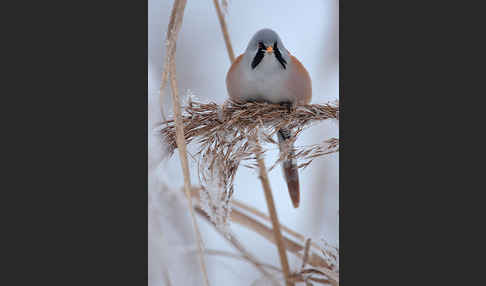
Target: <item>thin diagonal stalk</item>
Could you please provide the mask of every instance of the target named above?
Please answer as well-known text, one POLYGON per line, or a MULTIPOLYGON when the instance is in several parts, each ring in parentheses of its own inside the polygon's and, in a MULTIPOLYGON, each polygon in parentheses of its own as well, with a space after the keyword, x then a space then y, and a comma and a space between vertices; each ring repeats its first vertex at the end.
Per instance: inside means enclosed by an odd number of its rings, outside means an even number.
POLYGON ((250 253, 249 253, 237 238, 231 234, 228 236, 222 233, 222 231, 217 228, 216 227, 215 223, 211 221, 206 213, 204 212, 200 206, 194 206, 195 211, 216 229, 216 231, 220 234, 229 242, 239 251, 242 253, 242 256, 255 266, 264 276, 271 277, 271 274, 266 271, 261 265, 263 265, 250 253))
MULTIPOLYGON (((253 207, 245 204, 235 199, 232 202, 233 205, 245 210, 260 218, 261 218, 269 222, 271 222, 270 218, 265 214, 253 207)), ((306 242, 306 237, 301 234, 289 228, 284 225, 280 225, 281 229, 285 232, 298 239, 303 242, 306 242)), ((318 244, 313 241, 310 242, 310 243, 312 247, 316 248, 314 249, 320 250, 321 248, 318 244)))
MULTIPOLYGON (((165 114, 164 115, 163 105, 165 94, 164 92, 168 82, 169 67, 171 54, 174 54, 176 43, 176 39, 177 33, 173 33, 176 31, 176 25, 178 17, 178 13, 181 9, 178 9, 180 2, 176 0, 173 6, 170 17, 170 21, 168 27, 165 45, 166 47, 166 57, 162 75, 160 90, 159 101, 162 116, 164 121, 166 121, 165 114)), ((182 17, 180 17, 180 22, 182 22, 182 17)))
MULTIPOLYGON (((250 217, 236 209, 233 209, 231 215, 232 222, 239 224, 244 227, 249 229, 260 235, 264 238, 271 242, 276 244, 275 236, 274 234, 275 230, 268 227, 255 219, 250 217)), ((336 272, 331 270, 331 267, 325 259, 315 253, 309 253, 307 263, 315 267, 320 267, 325 274, 333 281, 333 283, 339 284, 339 277, 336 272)), ((301 259, 303 259, 304 254, 299 253, 305 250, 305 246, 302 245, 286 237, 283 237, 284 245, 287 251, 295 255, 301 259)))
POLYGON ((270 216, 272 223, 274 235, 280 258, 282 268, 285 276, 286 284, 288 286, 294 285, 290 278, 290 271, 285 247, 284 245, 279 222, 273 198, 273 196, 268 177, 264 160, 261 155, 261 148, 260 144, 257 138, 256 146, 257 150, 256 150, 255 154, 259 169, 259 178, 261 181, 265 196, 270 216))
POLYGON ((303 261, 302 262, 301 271, 304 270, 306 264, 308 260, 309 250, 311 240, 309 237, 306 241, 305 245, 303 261))
POLYGON ((216 8, 217 14, 221 27, 228 54, 229 57, 231 62, 234 62, 235 58, 235 57, 231 43, 228 32, 226 23, 218 1, 219 0, 213 0, 215 8, 216 8))
MULTIPOLYGON (((176 141, 179 152, 182 170, 184 177, 184 188, 188 203, 197 242, 200 265, 203 275, 204 285, 209 286, 209 282, 204 259, 203 249, 201 235, 196 220, 192 204, 191 189, 190 174, 188 165, 186 144, 184 136, 183 124, 176 77, 176 65, 175 61, 177 36, 180 30, 187 0, 176 0, 174 3, 169 24, 167 37, 168 37, 167 57, 166 68, 169 68, 168 72, 169 76, 172 93, 174 115, 176 126, 176 141)), ((164 70, 164 76, 168 73, 164 70)))

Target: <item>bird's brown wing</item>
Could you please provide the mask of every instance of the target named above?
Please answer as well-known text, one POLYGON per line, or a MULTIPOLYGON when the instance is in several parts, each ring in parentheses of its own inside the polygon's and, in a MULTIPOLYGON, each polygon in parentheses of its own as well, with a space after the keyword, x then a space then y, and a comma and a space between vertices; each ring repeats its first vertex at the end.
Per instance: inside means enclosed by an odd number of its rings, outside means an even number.
POLYGON ((296 95, 298 99, 296 103, 300 105, 303 104, 309 104, 311 100, 312 96, 312 86, 311 79, 308 72, 298 59, 291 55, 290 54, 291 61, 294 68, 290 70, 291 74, 289 78, 290 78, 288 85, 289 89, 293 90, 296 95))
POLYGON ((240 100, 239 89, 240 91, 239 80, 240 80, 239 69, 237 68, 241 62, 244 54, 240 54, 235 60, 230 67, 230 68, 227 73, 226 78, 226 83, 228 94, 230 98, 237 101, 240 100))

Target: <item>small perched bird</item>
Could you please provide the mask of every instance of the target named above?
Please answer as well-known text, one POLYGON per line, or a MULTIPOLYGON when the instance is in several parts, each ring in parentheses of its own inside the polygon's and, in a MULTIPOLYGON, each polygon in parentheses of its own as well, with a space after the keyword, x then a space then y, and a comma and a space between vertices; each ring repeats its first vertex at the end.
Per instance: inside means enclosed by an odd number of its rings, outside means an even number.
MULTIPOLYGON (((238 102, 261 101, 284 104, 291 106, 306 104, 310 102, 312 95, 311 79, 307 71, 301 63, 286 49, 277 33, 270 29, 261 29, 251 39, 244 53, 239 56, 232 64, 226 76, 226 86, 231 99, 238 102)), ((298 168, 294 160, 288 159, 282 163, 284 176, 287 184, 290 197, 295 208, 299 206, 300 198, 298 168)), ((289 129, 283 128, 278 131, 278 138, 281 153, 289 145, 284 142, 292 137, 289 129)), ((289 147, 290 155, 293 151, 293 146, 289 147)))

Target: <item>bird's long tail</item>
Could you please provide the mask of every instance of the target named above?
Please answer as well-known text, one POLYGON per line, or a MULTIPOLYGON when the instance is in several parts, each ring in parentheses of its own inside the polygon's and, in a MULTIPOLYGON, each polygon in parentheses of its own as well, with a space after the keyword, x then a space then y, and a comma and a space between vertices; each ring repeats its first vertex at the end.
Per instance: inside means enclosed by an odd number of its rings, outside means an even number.
MULTIPOLYGON (((288 188, 289 194, 293 204, 294 208, 298 208, 300 201, 300 191, 299 182, 298 169, 295 160, 286 158, 282 163, 282 167, 284 175, 288 188)), ((294 147, 292 142, 290 145, 288 141, 291 137, 291 133, 289 129, 283 128, 278 131, 279 148, 281 153, 286 151, 290 158, 294 153, 294 147)))

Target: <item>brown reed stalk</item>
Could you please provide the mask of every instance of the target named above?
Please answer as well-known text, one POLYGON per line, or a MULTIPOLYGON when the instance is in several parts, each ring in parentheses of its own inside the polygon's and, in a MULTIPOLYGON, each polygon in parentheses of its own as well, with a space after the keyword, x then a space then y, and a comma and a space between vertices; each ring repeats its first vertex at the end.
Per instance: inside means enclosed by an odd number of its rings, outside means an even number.
POLYGON ((224 16, 220 8, 218 0, 213 0, 213 2, 217 12, 217 14, 221 28, 223 35, 228 54, 229 57, 231 62, 234 62, 235 58, 235 57, 231 43, 228 32, 226 23, 224 19, 224 16))
POLYGON ((174 3, 168 28, 167 40, 168 42, 166 63, 162 80, 169 74, 170 83, 172 91, 173 106, 176 129, 176 138, 177 148, 179 151, 180 159, 184 177, 184 188, 188 203, 197 242, 200 265, 203 275, 204 285, 209 286, 209 281, 204 259, 201 235, 199 231, 192 205, 191 188, 190 176, 187 157, 187 150, 184 135, 184 129, 182 120, 180 100, 179 99, 176 75, 176 65, 175 61, 176 53, 176 42, 181 26, 187 0, 176 0, 174 3))
MULTIPOLYGON (((256 216, 265 220, 266 221, 271 222, 269 217, 255 208, 251 206, 245 204, 237 200, 233 200, 232 202, 233 206, 235 206, 239 208, 249 212, 256 216)), ((284 232, 303 242, 307 243, 305 236, 281 224, 280 226, 283 231, 284 232)), ((310 246, 311 246, 318 250, 321 250, 321 248, 318 244, 313 241, 310 241, 310 246)))
POLYGON ((281 263, 285 278, 287 286, 291 286, 295 284, 290 280, 290 270, 287 258, 286 250, 284 245, 277 213, 273 198, 273 196, 268 177, 264 160, 261 154, 261 147, 257 137, 256 139, 256 150, 255 154, 259 169, 259 178, 263 187, 268 209, 272 223, 274 235, 280 258, 281 263))
POLYGON ((185 6, 185 3, 181 3, 180 1, 176 0, 173 6, 170 17, 170 21, 168 27, 165 44, 166 48, 166 57, 162 75, 160 91, 160 97, 159 95, 161 112, 164 121, 166 121, 165 115, 163 109, 163 102, 165 95, 165 89, 167 85, 168 81, 169 67, 171 57, 174 53, 176 46, 176 41, 177 33, 175 33, 177 23, 182 23, 182 17, 179 17, 178 13, 180 10, 179 5, 182 4, 185 6))
POLYGON ((307 264, 308 259, 309 249, 311 240, 309 237, 306 241, 305 245, 304 254, 303 260, 301 268, 301 271, 304 270, 305 265, 307 264))
MULTIPOLYGON (((316 282, 322 284, 332 284, 332 280, 326 279, 318 278, 310 276, 306 277, 303 275, 310 274, 316 274, 326 276, 321 272, 314 269, 304 269, 299 272, 291 274, 291 279, 295 282, 304 282, 311 281, 316 282)), ((225 257, 232 258, 248 262, 250 262, 244 255, 240 255, 232 253, 226 251, 210 249, 206 249, 205 253, 208 255, 212 255, 225 257)), ((258 263, 263 268, 267 268, 277 272, 282 273, 281 269, 272 265, 264 263, 258 263)), ((305 284, 308 285, 310 284, 305 284)))

